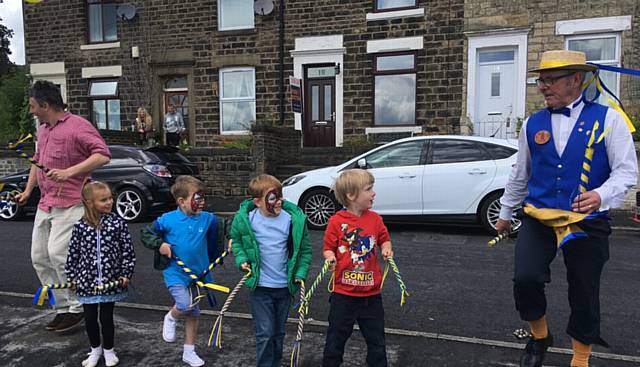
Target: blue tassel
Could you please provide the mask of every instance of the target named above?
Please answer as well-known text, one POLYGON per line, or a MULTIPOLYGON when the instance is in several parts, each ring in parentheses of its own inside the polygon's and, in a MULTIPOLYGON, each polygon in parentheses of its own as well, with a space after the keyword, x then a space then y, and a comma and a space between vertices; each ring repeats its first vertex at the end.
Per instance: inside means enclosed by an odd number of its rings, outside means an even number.
POLYGON ((52 289, 49 288, 47 291, 48 299, 49 297, 49 302, 50 306, 55 306, 56 302, 52 289))

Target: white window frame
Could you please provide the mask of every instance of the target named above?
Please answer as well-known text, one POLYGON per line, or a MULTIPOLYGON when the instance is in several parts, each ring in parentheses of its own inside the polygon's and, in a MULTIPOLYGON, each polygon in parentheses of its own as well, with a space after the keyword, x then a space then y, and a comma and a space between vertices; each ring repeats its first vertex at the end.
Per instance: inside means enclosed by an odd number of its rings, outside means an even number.
MULTIPOLYGON (((251 24, 247 26, 230 27, 224 28, 222 24, 223 17, 224 17, 222 5, 223 0, 217 0, 217 6, 218 12, 217 16, 218 20, 218 30, 221 31, 242 30, 245 29, 255 29, 255 15, 253 11, 251 11, 251 24)), ((227 0, 233 2, 242 1, 240 0, 227 0)))
POLYGON ((255 67, 228 67, 219 69, 219 87, 220 91, 219 98, 219 126, 221 135, 245 135, 250 134, 250 130, 231 130, 225 131, 223 128, 223 104, 226 102, 254 102, 254 109, 253 114, 255 120, 256 114, 255 106, 256 100, 256 88, 255 67), (236 97, 224 98, 224 91, 223 74, 227 72, 238 72, 241 71, 251 71, 254 83, 254 93, 253 97, 236 97))
MULTIPOLYGON (((564 48, 569 51, 569 42, 577 40, 586 40, 606 38, 615 38, 615 59, 609 60, 586 60, 593 62, 605 65, 620 67, 621 53, 621 34, 616 32, 617 33, 600 33, 584 34, 572 36, 566 36, 564 48)), ((606 86, 617 96, 619 96, 620 84, 620 73, 616 73, 616 85, 614 89, 609 85, 606 86)))

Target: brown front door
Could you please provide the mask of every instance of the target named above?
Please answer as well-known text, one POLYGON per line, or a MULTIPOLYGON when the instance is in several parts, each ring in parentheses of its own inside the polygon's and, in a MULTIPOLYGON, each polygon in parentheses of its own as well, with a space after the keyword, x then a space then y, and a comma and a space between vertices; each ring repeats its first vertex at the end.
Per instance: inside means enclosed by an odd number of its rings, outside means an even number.
POLYGON ((327 70, 332 70, 334 66, 326 67, 314 67, 306 68, 305 79, 305 94, 303 132, 303 145, 307 147, 316 147, 335 146, 335 76, 325 77, 327 70))

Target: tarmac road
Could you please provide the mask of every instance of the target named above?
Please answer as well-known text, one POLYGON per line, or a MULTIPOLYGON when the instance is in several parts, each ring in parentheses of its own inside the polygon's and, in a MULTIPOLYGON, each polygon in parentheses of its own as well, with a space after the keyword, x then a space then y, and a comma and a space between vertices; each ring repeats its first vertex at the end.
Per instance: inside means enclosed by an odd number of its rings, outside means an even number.
MULTIPOLYGON (((478 229, 391 225, 390 229, 397 263, 411 294, 404 307, 399 307, 400 295, 395 279, 388 278, 383 291, 385 305, 389 362, 393 366, 516 366, 522 344, 511 336, 513 329, 524 326, 513 307, 511 280, 513 241, 505 242, 490 250, 486 247, 488 236, 478 229)), ((69 335, 61 336, 41 330, 51 311, 33 309, 25 297, 37 290, 38 282, 29 260, 32 221, 0 222, 0 243, 4 251, 0 259, 0 332, 0 366, 55 366, 78 365, 88 347, 81 327, 69 335)), ((640 312, 637 306, 640 300, 640 251, 640 231, 615 231, 611 239, 611 257, 603 274, 601 299, 603 337, 613 346, 609 349, 595 347, 594 351, 602 354, 592 360, 591 366, 640 366, 640 312)), ((171 304, 159 272, 152 269, 152 254, 137 242, 140 224, 131 224, 131 231, 135 238, 138 263, 133 281, 135 290, 131 304, 117 307, 117 345, 123 366, 180 366, 180 344, 166 346, 159 336, 163 311, 171 304)), ((208 365, 245 366, 254 364, 254 346, 251 321, 241 317, 249 313, 246 290, 241 292, 229 309, 241 318, 226 316, 223 338, 225 348, 222 353, 206 350, 205 344, 214 315, 204 315, 199 335, 199 347, 208 365)), ((547 289, 550 328, 556 337, 557 352, 550 353, 546 366, 567 366, 570 358, 564 349, 570 348, 570 338, 563 332, 569 315, 563 259, 557 258, 552 267, 552 282, 547 289)), ((303 366, 319 366, 326 327, 321 322, 327 319, 328 293, 324 287, 316 291, 309 314, 319 324, 305 326, 301 361, 303 366)), ((357 331, 345 355, 345 366, 364 366, 365 346, 357 331)), ((242 275, 228 261, 224 267, 216 271, 216 282, 232 288, 242 275)), ((323 263, 320 253, 322 232, 312 230, 311 237, 314 248, 314 261, 308 282, 314 278, 323 263)), ((297 325, 290 323, 285 344, 286 365, 297 325)), ((221 294, 217 296, 219 303, 225 299, 221 294)))

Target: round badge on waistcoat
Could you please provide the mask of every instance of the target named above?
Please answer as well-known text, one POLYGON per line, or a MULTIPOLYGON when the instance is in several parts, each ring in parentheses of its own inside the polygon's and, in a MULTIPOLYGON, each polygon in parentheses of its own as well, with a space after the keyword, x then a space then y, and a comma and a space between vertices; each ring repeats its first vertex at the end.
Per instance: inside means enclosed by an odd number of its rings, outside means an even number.
POLYGON ((534 139, 536 143, 541 145, 547 143, 550 139, 551 135, 549 131, 546 130, 542 130, 535 134, 534 139))

